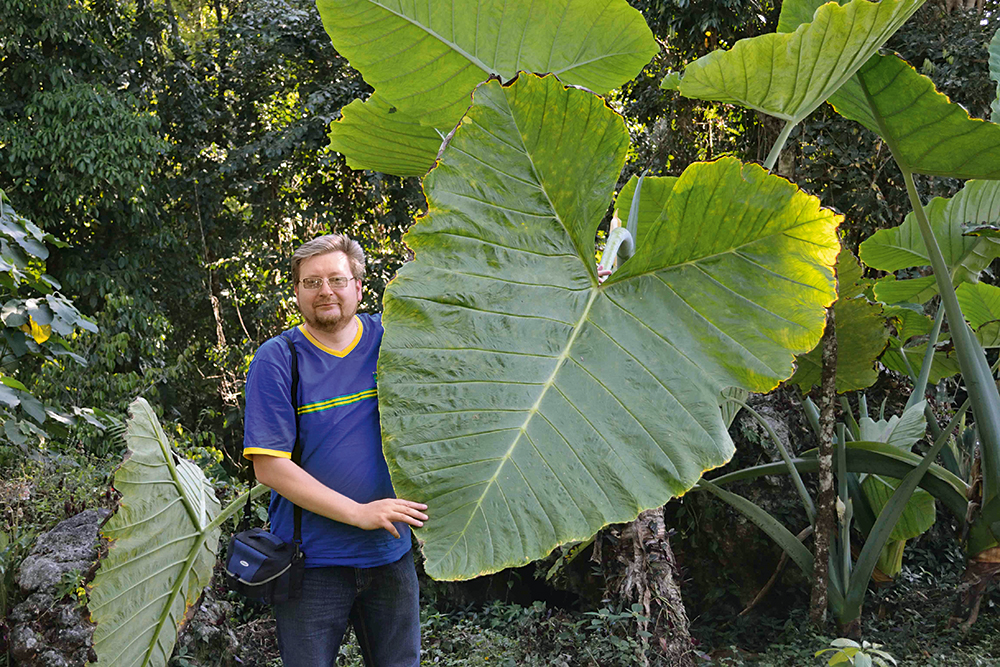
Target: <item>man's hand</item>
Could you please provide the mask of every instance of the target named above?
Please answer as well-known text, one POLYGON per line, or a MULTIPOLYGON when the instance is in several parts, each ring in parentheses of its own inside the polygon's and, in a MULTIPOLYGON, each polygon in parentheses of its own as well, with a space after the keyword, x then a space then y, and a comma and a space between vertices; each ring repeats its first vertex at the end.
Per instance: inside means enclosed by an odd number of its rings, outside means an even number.
POLYGON ((385 529, 397 538, 401 537, 393 523, 402 522, 420 528, 429 517, 421 511, 427 509, 427 505, 402 499, 392 499, 379 500, 360 505, 354 526, 367 530, 385 529))
POLYGON ((601 268, 599 265, 597 272, 599 284, 604 282, 608 276, 612 274, 612 270, 601 268))
POLYGON ((252 458, 258 482, 270 487, 289 501, 311 512, 367 530, 385 529, 399 539, 399 534, 392 522, 401 522, 420 527, 429 517, 420 510, 427 510, 427 505, 402 499, 384 499, 365 504, 360 504, 321 483, 289 459, 257 454, 252 458))

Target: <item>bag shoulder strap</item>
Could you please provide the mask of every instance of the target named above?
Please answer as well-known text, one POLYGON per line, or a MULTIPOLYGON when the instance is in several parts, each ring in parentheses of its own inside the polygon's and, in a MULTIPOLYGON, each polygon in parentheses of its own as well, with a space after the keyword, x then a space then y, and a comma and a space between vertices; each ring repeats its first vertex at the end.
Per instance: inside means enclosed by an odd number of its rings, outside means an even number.
MULTIPOLYGON (((291 337, 282 335, 290 351, 291 383, 290 393, 295 422, 295 439, 291 459, 296 465, 300 465, 302 450, 299 433, 298 390, 299 378, 297 352, 291 337)), ((297 545, 301 545, 301 508, 293 503, 293 517, 294 527, 293 540, 297 545)), ((248 491, 248 496, 241 522, 241 531, 251 522, 251 499, 248 491)), ((249 465, 250 490, 254 487, 255 477, 252 459, 249 465)))
MULTIPOLYGON (((299 377, 297 353, 290 334, 285 340, 289 348, 291 359, 291 403, 294 411, 295 425, 295 439, 291 459, 296 465, 300 465, 302 450, 300 438, 298 402, 298 391, 299 377)), ((301 545, 301 507, 293 504, 294 531, 293 540, 296 545, 301 545)))

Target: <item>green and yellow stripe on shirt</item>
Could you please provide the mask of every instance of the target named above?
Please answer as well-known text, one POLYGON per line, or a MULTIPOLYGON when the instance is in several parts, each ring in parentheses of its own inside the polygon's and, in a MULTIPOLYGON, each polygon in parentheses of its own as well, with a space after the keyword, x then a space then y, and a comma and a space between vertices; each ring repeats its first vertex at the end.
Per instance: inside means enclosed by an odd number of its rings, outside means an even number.
POLYGON ((361 400, 377 398, 377 388, 372 388, 367 390, 353 394, 338 397, 321 402, 309 404, 298 407, 298 414, 304 414, 322 411, 332 408, 347 405, 361 401, 361 400))

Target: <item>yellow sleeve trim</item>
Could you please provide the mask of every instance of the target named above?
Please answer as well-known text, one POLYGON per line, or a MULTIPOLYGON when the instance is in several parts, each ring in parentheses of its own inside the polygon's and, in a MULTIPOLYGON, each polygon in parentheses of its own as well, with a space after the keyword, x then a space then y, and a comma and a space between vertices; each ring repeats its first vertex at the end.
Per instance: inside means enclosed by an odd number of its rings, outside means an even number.
POLYGON ((292 456, 290 452, 261 448, 251 447, 243 450, 243 457, 252 460, 254 455, 263 455, 276 457, 278 458, 291 459, 292 456))
POLYGON ((353 340, 342 350, 336 350, 327 346, 320 342, 309 333, 304 324, 299 326, 300 331, 309 341, 322 350, 337 357, 345 357, 354 349, 361 339, 363 332, 363 324, 359 317, 355 314, 354 318, 357 324, 356 334, 353 340))

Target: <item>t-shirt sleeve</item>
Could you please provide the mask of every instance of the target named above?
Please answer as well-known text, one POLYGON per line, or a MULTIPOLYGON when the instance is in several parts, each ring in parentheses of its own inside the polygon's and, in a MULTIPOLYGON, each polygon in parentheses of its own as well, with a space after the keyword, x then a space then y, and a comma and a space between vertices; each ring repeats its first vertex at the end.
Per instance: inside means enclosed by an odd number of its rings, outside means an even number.
POLYGON ((261 346, 254 358, 248 372, 245 391, 246 401, 244 425, 244 445, 243 456, 249 459, 258 454, 291 459, 295 438, 295 418, 290 393, 291 380, 290 359, 286 344, 281 339, 273 339, 261 346))

